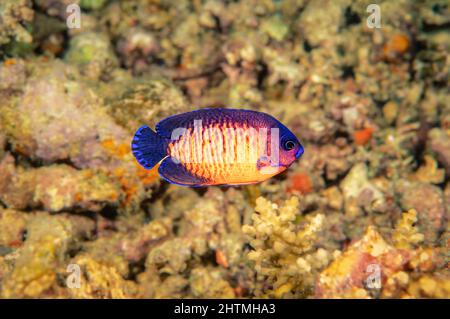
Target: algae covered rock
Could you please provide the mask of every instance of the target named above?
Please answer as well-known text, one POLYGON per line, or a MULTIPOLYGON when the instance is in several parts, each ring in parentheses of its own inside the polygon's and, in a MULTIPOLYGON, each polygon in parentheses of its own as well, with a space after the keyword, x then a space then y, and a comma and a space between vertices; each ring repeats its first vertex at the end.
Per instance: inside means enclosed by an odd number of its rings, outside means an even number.
POLYGON ((217 270, 212 270, 205 268, 197 268, 192 271, 190 279, 190 284, 192 292, 194 297, 199 298, 234 298, 235 296, 234 292, 232 288, 229 283, 222 278, 223 274, 217 270))
POLYGON ((409 259, 409 253, 400 251, 389 245, 373 227, 369 227, 363 237, 352 245, 327 268, 319 275, 316 285, 316 297, 321 298, 369 298, 373 295, 378 295, 382 286, 381 283, 385 276, 389 276, 394 272, 402 271, 409 259), (369 276, 374 272, 376 276, 369 276))
MULTIPOLYGON (((66 64, 58 60, 48 62, 38 61, 29 65, 27 80, 23 88, 7 98, 0 117, 0 123, 14 152, 36 163, 50 164, 59 161, 64 162, 79 169, 94 169, 93 175, 101 174, 92 178, 91 182, 109 184, 108 189, 113 190, 100 195, 99 202, 115 203, 119 200, 121 209, 130 211, 139 209, 139 199, 147 195, 146 187, 157 181, 157 175, 154 170, 149 172, 140 167, 133 157, 130 148, 132 133, 138 126, 126 129, 118 124, 108 113, 101 97, 85 82, 75 66, 66 64), (118 184, 120 188, 119 194, 115 190, 118 184)), ((82 202, 82 196, 75 191, 68 197, 82 202)), ((154 105, 168 102, 164 99, 158 99, 154 105)), ((72 181, 81 181, 84 175, 79 175, 72 181)), ((24 207, 31 201, 25 200, 20 206, 24 207)), ((21 194, 29 194, 22 198, 32 196, 24 190, 21 194)), ((60 209, 62 205, 56 204, 56 210, 60 209)), ((78 175, 77 171, 69 176, 78 175)), ((80 206, 74 203, 71 207, 80 206)), ((23 176, 35 175, 31 173, 23 176)))
POLYGON ((100 150, 95 150, 95 145, 100 140, 107 138, 114 138, 123 139, 126 134, 124 130, 116 125, 107 115, 99 99, 90 88, 76 80, 77 70, 56 60, 49 62, 38 61, 31 67, 30 74, 19 96, 11 98, 10 102, 4 108, 0 120, 14 147, 24 154, 34 159, 40 159, 46 163, 69 158, 81 166, 87 157, 94 158, 101 154, 100 150))
POLYGON ((298 26, 303 35, 312 46, 324 45, 326 41, 331 41, 337 35, 340 26, 342 26, 344 22, 344 5, 347 1, 338 1, 320 0, 308 3, 305 10, 302 13, 299 19, 298 26), (327 11, 322 9, 327 6, 327 11))
POLYGON ((7 45, 6 50, 13 53, 17 51, 18 47, 22 45, 29 45, 32 41, 32 36, 25 26, 31 23, 34 15, 32 8, 32 1, 28 0, 5 0, 0 3, 0 53, 5 49, 5 45, 7 45))
POLYGON ((446 206, 442 191, 437 186, 420 183, 415 183, 410 185, 405 187, 407 188, 400 187, 403 192, 401 199, 402 206, 405 210, 414 209, 417 211, 418 221, 419 228, 425 237, 425 241, 430 244, 434 243, 438 237, 438 235, 443 226, 444 216, 446 216, 446 206))
POLYGON ((74 36, 70 41, 68 50, 64 58, 68 63, 79 65, 83 73, 94 79, 103 78, 108 78, 108 73, 118 66, 118 60, 114 53, 110 40, 107 35, 95 32, 86 32, 74 36))
POLYGON ((127 86, 119 97, 111 99, 109 103, 109 112, 116 121, 125 128, 134 133, 137 128, 145 124, 153 127, 161 120, 173 114, 182 113, 190 110, 189 104, 179 90, 169 81, 162 79, 143 78, 135 81, 127 86))
POLYGON ((80 3, 80 7, 84 9, 91 10, 96 10, 100 9, 106 4, 107 0, 81 0, 80 3))
POLYGON ((411 249, 412 245, 419 243, 423 240, 423 235, 417 232, 408 220, 414 217, 414 213, 410 211, 405 213, 396 227, 394 238, 396 245, 392 245, 383 238, 373 226, 368 227, 363 237, 351 245, 341 254, 324 270, 320 274, 317 279, 315 290, 316 297, 321 298, 418 298, 422 297, 439 298, 448 298, 450 277, 446 274, 437 273, 432 275, 428 273, 442 262, 437 256, 440 252, 430 249, 426 250, 421 248, 411 249), (440 278, 439 283, 436 278, 440 278))
POLYGON ((20 246, 24 238, 26 228, 26 224, 29 217, 23 214, 19 211, 14 210, 10 209, 0 209, 0 228, 2 231, 0 234, 0 247, 4 247, 5 250, 8 247, 16 247, 20 246))
POLYGON ((115 184, 107 175, 87 170, 77 170, 69 166, 63 165, 54 165, 51 166, 14 172, 15 177, 7 182, 8 184, 0 191, 0 199, 9 207, 18 209, 33 208, 37 208, 41 207, 48 211, 53 212, 70 209, 86 209, 92 211, 98 211, 107 205, 117 205, 121 192, 120 184, 115 184))
POLYGON ((68 220, 62 217, 56 218, 44 214, 40 214, 32 219, 27 225, 27 239, 24 244, 20 249, 20 253, 15 262, 14 269, 4 276, 0 295, 5 298, 30 298, 42 296, 51 296, 58 287, 57 278, 58 268, 64 265, 64 260, 65 254, 76 237, 72 223, 68 220))
POLYGON ((450 139, 449 135, 444 132, 440 129, 437 128, 430 131, 429 136, 430 141, 429 146, 432 151, 435 152, 439 161, 446 170, 447 174, 450 174, 450 139))
POLYGON ((18 59, 10 59, 12 60, 7 60, 0 65, 0 90, 4 90, 5 92, 18 90, 21 89, 25 82, 26 77, 25 70, 25 61, 18 59))

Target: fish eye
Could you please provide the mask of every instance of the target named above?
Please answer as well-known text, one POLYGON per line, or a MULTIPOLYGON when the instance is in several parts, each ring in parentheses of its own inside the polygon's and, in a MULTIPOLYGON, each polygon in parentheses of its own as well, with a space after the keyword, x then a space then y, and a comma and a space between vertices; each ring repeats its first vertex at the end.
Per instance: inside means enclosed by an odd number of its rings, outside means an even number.
POLYGON ((294 148, 296 144, 295 142, 291 140, 288 140, 284 143, 283 148, 288 151, 294 149, 294 148))

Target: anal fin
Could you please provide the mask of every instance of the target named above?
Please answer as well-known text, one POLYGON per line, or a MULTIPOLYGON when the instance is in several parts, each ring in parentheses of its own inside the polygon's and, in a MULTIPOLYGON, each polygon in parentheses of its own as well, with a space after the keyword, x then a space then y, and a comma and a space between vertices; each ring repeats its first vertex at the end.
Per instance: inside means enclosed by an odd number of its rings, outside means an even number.
POLYGON ((182 186, 197 187, 203 187, 208 185, 208 179, 196 176, 188 171, 181 163, 176 163, 171 157, 167 157, 167 158, 163 160, 158 170, 158 171, 162 178, 171 183, 182 186))

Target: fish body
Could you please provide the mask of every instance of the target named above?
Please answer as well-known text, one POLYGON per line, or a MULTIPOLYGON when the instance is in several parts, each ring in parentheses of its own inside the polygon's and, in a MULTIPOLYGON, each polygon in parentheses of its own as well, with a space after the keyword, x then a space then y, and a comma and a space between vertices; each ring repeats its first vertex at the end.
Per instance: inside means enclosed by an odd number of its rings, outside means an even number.
POLYGON ((303 154, 304 149, 294 134, 275 118, 265 113, 247 110, 215 108, 216 109, 204 109, 172 116, 163 120, 156 125, 156 133, 146 125, 138 129, 132 141, 132 151, 138 162, 148 170, 161 162, 158 172, 165 180, 178 185, 196 187, 215 185, 237 185, 259 183, 285 170, 297 159, 303 154))

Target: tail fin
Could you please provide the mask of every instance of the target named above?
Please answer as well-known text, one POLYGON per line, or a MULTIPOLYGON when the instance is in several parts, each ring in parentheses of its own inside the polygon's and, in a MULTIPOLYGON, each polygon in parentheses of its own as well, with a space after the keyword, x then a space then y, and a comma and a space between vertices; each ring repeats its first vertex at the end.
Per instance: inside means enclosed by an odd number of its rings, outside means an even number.
POLYGON ((134 155, 137 160, 144 168, 149 169, 153 168, 157 164, 164 158, 167 156, 167 145, 169 140, 159 135, 147 126, 141 126, 137 131, 134 136, 132 143, 132 151, 134 155))

